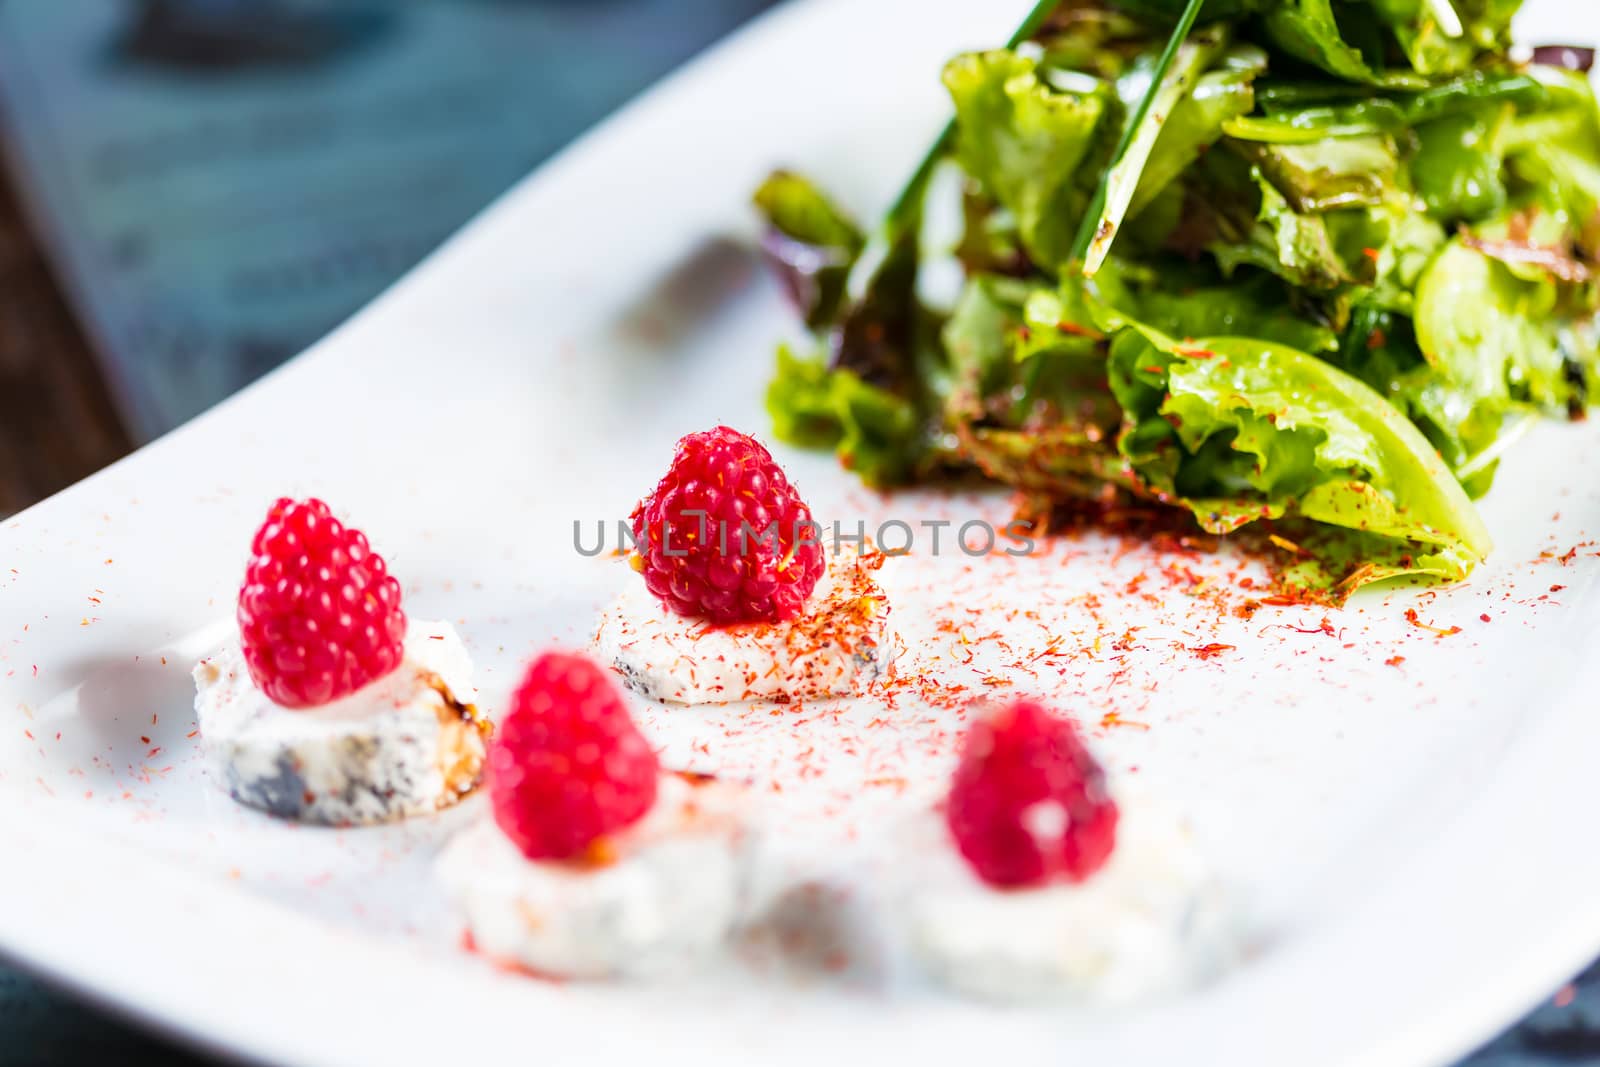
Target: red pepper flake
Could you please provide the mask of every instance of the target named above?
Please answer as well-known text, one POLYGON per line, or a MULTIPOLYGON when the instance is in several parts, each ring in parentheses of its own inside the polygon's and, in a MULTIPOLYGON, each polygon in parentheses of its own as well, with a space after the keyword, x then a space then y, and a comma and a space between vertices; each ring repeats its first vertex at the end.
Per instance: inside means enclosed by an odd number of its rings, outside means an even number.
POLYGON ((1394 667, 1398 667, 1407 660, 1405 656, 1396 654, 1390 657, 1384 661, 1386 666, 1394 667))
POLYGON ((162 751, 160 746, 155 746, 150 749, 145 758, 148 759, 152 758, 162 751))
POLYGON ((1483 613, 1479 615, 1480 622, 1488 623, 1492 621, 1491 616, 1487 613, 1483 613))
POLYGON ((34 736, 31 731, 25 728, 24 730, 24 734, 27 739, 31 741, 35 740, 34 736))
POLYGON ((199 730, 197 729, 189 732, 185 735, 187 739, 191 739, 196 738, 199 734, 199 730))
POLYGON ((1106 712, 1099 724, 1104 728, 1121 726, 1134 728, 1146 731, 1150 729, 1149 725, 1141 722, 1124 720, 1116 711, 1106 712))
POLYGON ((151 743, 150 737, 141 735, 140 739, 143 744, 148 745, 151 743))
POLYGON ((1448 628, 1442 628, 1423 622, 1414 608, 1408 608, 1405 613, 1405 618, 1411 625, 1432 633, 1441 638, 1451 636, 1461 632, 1461 628, 1457 626, 1452 626, 1448 628))
POLYGON ((1234 650, 1237 646, 1216 642, 1194 647, 1189 650, 1198 658, 1204 660, 1214 659, 1224 652, 1234 650))
POLYGON ((1565 586, 1561 584, 1552 584, 1549 588, 1549 593, 1556 593, 1564 590, 1565 586))
POLYGON ((445 640, 443 635, 430 635, 429 639, 439 641, 445 640))

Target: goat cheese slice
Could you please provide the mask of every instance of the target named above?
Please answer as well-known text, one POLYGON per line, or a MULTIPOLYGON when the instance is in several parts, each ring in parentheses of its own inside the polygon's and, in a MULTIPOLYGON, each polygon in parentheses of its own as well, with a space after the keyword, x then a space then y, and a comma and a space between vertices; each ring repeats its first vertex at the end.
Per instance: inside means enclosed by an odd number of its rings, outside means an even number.
POLYGON ((604 842, 604 855, 579 861, 537 861, 526 858, 489 817, 455 837, 438 860, 437 877, 463 914, 472 943, 485 957, 542 975, 563 978, 641 977, 680 971, 707 959, 725 942, 741 916, 745 882, 747 834, 738 813, 739 790, 699 776, 664 773, 653 808, 637 823, 604 842))
POLYGON ((887 599, 874 574, 882 555, 867 557, 841 547, 827 556, 827 569, 799 616, 787 622, 718 626, 676 614, 656 599, 641 581, 632 580, 602 616, 595 642, 600 659, 618 671, 627 687, 651 699, 678 704, 722 703, 752 700, 790 701, 862 694, 891 667, 894 651, 887 599))
POLYGON ((906 883, 890 909, 911 954, 924 973, 954 990, 985 1000, 1014 1002, 1054 998, 1095 1003, 1126 1003, 1192 985, 1222 969, 1237 953, 1238 935, 1230 900, 1213 879, 1184 823, 1142 795, 1119 796, 1118 844, 1104 867, 1081 884, 1054 884, 1040 888, 999 890, 982 882, 961 859, 942 818, 930 812, 916 818, 901 839, 906 883))
POLYGON ((233 643, 194 667, 196 715, 206 758, 232 797, 240 803, 286 819, 328 825, 368 824, 434 812, 452 805, 476 787, 484 760, 486 727, 474 706, 470 659, 460 637, 447 622, 410 621, 402 663, 392 672, 340 700, 311 709, 289 709, 275 703, 255 686, 238 645, 233 643))

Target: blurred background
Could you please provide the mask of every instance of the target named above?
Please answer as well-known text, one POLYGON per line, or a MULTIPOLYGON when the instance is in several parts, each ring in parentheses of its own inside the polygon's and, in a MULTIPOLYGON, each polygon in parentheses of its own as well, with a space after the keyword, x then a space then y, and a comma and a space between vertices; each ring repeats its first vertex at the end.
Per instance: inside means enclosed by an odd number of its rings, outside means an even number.
POLYGON ((763 0, 0 0, 0 380, 0 516, 18 510, 172 428, 296 354, 361 307, 529 170, 655 80, 772 3, 763 0))
MULTIPOLYGON (((205 409, 313 343, 366 303, 537 164, 685 60, 775 2, 769 0, 0 0, 0 518, 76 481, 205 409)), ((0 963, 0 1067, 60 1063, 205 1063, 0 963)), ((1600 1063, 1600 974, 1592 970, 1470 1061, 1473 1067, 1600 1063)))

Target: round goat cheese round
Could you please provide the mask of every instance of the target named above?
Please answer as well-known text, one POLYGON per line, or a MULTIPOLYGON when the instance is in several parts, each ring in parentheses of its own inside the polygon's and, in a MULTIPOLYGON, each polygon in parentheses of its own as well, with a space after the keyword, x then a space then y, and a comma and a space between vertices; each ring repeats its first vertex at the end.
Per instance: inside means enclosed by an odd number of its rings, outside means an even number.
POLYGON ((628 687, 649 698, 677 704, 721 703, 751 700, 799 700, 860 694, 889 669, 893 656, 888 602, 873 573, 883 556, 866 557, 841 548, 828 554, 826 570, 798 618, 782 623, 753 623, 721 627, 676 614, 656 599, 636 576, 603 615, 596 638, 599 657, 619 673, 628 687))
POLYGON ((437 811, 453 804, 477 786, 485 753, 485 726, 475 707, 469 656, 449 623, 410 621, 402 663, 395 670, 341 700, 310 709, 289 709, 273 702, 255 686, 237 643, 195 666, 196 711, 203 747, 210 763, 235 801, 286 819, 332 825, 373 823, 437 811))
POLYGON ((1119 798, 1118 841, 1107 865, 1083 882, 1026 889, 999 889, 981 881, 960 856, 942 818, 930 812, 914 821, 902 842, 908 857, 906 885, 892 906, 912 956, 924 972, 952 989, 983 999, 1009 1001, 1061 998, 1103 1003, 1125 1002, 1188 986, 1220 970, 1236 950, 1235 931, 1225 895, 1217 888, 1185 825, 1141 797, 1119 798))
POLYGON ((684 969, 711 956, 728 937, 740 916, 745 880, 746 834, 736 806, 741 792, 707 778, 666 773, 661 778, 656 804, 639 822, 605 841, 605 855, 577 861, 536 861, 526 858, 489 818, 456 836, 438 860, 438 877, 463 914, 474 946, 490 959, 556 978, 644 977, 684 969))

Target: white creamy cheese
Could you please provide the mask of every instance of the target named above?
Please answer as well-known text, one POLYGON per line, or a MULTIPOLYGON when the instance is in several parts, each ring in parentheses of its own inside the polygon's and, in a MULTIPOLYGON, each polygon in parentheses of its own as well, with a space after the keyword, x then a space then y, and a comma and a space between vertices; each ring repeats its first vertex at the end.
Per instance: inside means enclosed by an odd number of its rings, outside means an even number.
POLYGON ((689 967, 711 955, 725 941, 739 919, 744 892, 747 836, 738 813, 739 790, 713 781, 667 773, 661 777, 656 804, 644 818, 607 842, 614 855, 603 864, 528 860, 488 817, 453 839, 438 862, 438 877, 461 911, 476 948, 491 959, 553 977, 576 978, 655 975, 689 967))
POLYGON ((254 685, 238 645, 232 644, 195 666, 196 712, 205 753, 231 795, 239 802, 288 819, 334 825, 371 823, 436 811, 456 802, 477 784, 485 752, 483 732, 475 709, 469 656, 450 624, 411 620, 402 663, 395 670, 341 700, 311 709, 290 709, 274 703, 254 685))
POLYGON ((953 989, 985 999, 1011 1001, 1061 998, 1103 1003, 1125 1002, 1190 985, 1221 969, 1236 952, 1236 934, 1227 902, 1197 851, 1187 827, 1145 797, 1118 797, 1120 814, 1116 847, 1106 865, 1083 883, 1006 891, 982 883, 960 856, 942 817, 929 813, 911 823, 901 844, 907 856, 907 882, 891 907, 913 958, 927 974, 953 989))
POLYGON ((851 550, 827 551, 827 568, 798 618, 780 624, 755 623, 721 627, 674 613, 654 597, 636 574, 603 616, 595 639, 600 659, 618 671, 628 687, 650 698, 678 704, 721 703, 748 700, 802 700, 862 693, 889 668, 894 653, 887 600, 873 573, 882 556, 867 560, 851 550))

